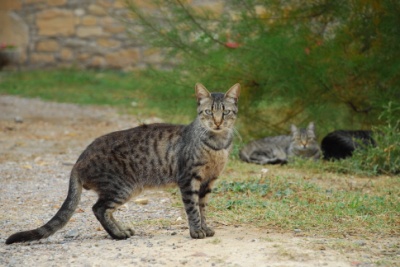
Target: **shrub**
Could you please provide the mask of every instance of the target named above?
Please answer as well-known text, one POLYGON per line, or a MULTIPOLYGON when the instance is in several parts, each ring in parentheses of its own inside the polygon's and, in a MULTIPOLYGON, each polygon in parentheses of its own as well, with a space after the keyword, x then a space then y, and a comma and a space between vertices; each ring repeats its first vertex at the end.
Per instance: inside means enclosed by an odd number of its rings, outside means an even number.
POLYGON ((223 91, 232 84, 239 82, 243 85, 239 128, 245 140, 272 134, 288 132, 289 123, 305 124, 312 120, 316 122, 321 136, 334 129, 347 128, 353 129, 368 128, 377 123, 382 104, 395 99, 400 99, 400 63, 395 59, 400 57, 400 2, 391 0, 347 1, 320 0, 316 1, 244 0, 220 1, 225 5, 223 11, 208 10, 206 5, 179 0, 169 1, 148 0, 144 6, 142 1, 126 0, 135 20, 127 21, 135 40, 140 40, 148 45, 159 48, 167 54, 163 66, 170 66, 170 71, 157 80, 167 90, 188 90, 198 81, 217 88, 209 88, 223 91))
POLYGON ((380 126, 374 127, 374 135, 377 145, 375 146, 369 146, 364 149, 360 149, 356 150, 350 162, 349 167, 369 173, 374 174, 400 174, 400 105, 395 106, 392 101, 388 103, 388 105, 384 106, 384 111, 379 118, 384 123, 380 126))

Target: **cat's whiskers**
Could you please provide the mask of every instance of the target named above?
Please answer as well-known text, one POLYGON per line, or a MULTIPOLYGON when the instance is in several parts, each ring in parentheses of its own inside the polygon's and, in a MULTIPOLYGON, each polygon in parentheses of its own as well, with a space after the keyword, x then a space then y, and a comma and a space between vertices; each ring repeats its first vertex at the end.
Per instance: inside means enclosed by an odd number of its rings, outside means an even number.
POLYGON ((196 138, 195 140, 196 142, 201 141, 203 137, 207 137, 206 135, 208 132, 208 130, 204 128, 200 128, 201 131, 196 132, 196 138))
POLYGON ((237 129, 236 127, 232 127, 231 130, 232 128, 233 135, 238 137, 239 139, 240 144, 241 144, 243 143, 243 139, 240 133, 237 129))

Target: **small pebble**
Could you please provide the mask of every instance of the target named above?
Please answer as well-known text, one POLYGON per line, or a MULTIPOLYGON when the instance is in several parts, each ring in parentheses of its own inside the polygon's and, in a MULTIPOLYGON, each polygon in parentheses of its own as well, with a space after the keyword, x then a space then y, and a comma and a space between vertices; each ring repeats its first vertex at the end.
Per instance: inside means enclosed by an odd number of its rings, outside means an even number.
POLYGON ((134 201, 136 204, 147 205, 149 202, 149 200, 145 198, 139 198, 134 201))
POLYGON ((75 238, 79 236, 79 233, 77 229, 73 229, 73 230, 68 231, 64 237, 67 238, 75 238))
POLYGON ((366 241, 362 240, 358 240, 353 243, 356 245, 361 246, 365 246, 367 244, 366 241))
POLYGON ((23 121, 24 121, 22 117, 18 116, 17 115, 14 119, 14 122, 17 123, 23 123, 23 121))

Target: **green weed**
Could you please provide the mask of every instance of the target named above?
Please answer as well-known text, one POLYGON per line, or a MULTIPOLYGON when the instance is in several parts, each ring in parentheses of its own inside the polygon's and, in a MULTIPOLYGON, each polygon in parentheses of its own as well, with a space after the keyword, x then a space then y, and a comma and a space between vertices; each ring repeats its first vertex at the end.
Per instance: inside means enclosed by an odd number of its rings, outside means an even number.
MULTIPOLYGON (((331 235, 340 235, 355 232, 357 228, 361 232, 367 231, 371 233, 390 233, 394 231, 398 234, 399 228, 395 226, 399 222, 397 217, 400 213, 400 208, 397 203, 400 199, 400 179, 389 180, 392 192, 388 194, 386 190, 380 190, 368 193, 351 189, 341 189, 327 188, 292 175, 282 176, 268 176, 268 178, 260 178, 253 175, 236 180, 222 181, 217 184, 211 202, 210 207, 213 216, 225 222, 240 223, 250 223, 262 227, 276 227, 287 230, 300 229, 304 232, 321 233, 331 235)), ((241 175, 246 174, 241 171, 241 175)))

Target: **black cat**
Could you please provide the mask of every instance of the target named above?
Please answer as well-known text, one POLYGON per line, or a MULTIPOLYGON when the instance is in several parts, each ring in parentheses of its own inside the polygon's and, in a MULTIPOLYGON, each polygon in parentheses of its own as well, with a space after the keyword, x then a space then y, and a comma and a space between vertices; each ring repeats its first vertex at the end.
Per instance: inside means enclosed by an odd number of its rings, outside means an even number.
POLYGON ((347 130, 336 130, 326 135, 323 139, 321 145, 321 149, 323 153, 323 158, 326 160, 330 160, 341 159, 352 156, 353 152, 356 148, 364 147, 368 145, 376 145, 375 141, 372 136, 372 131, 360 130, 353 130, 355 131, 347 130))

